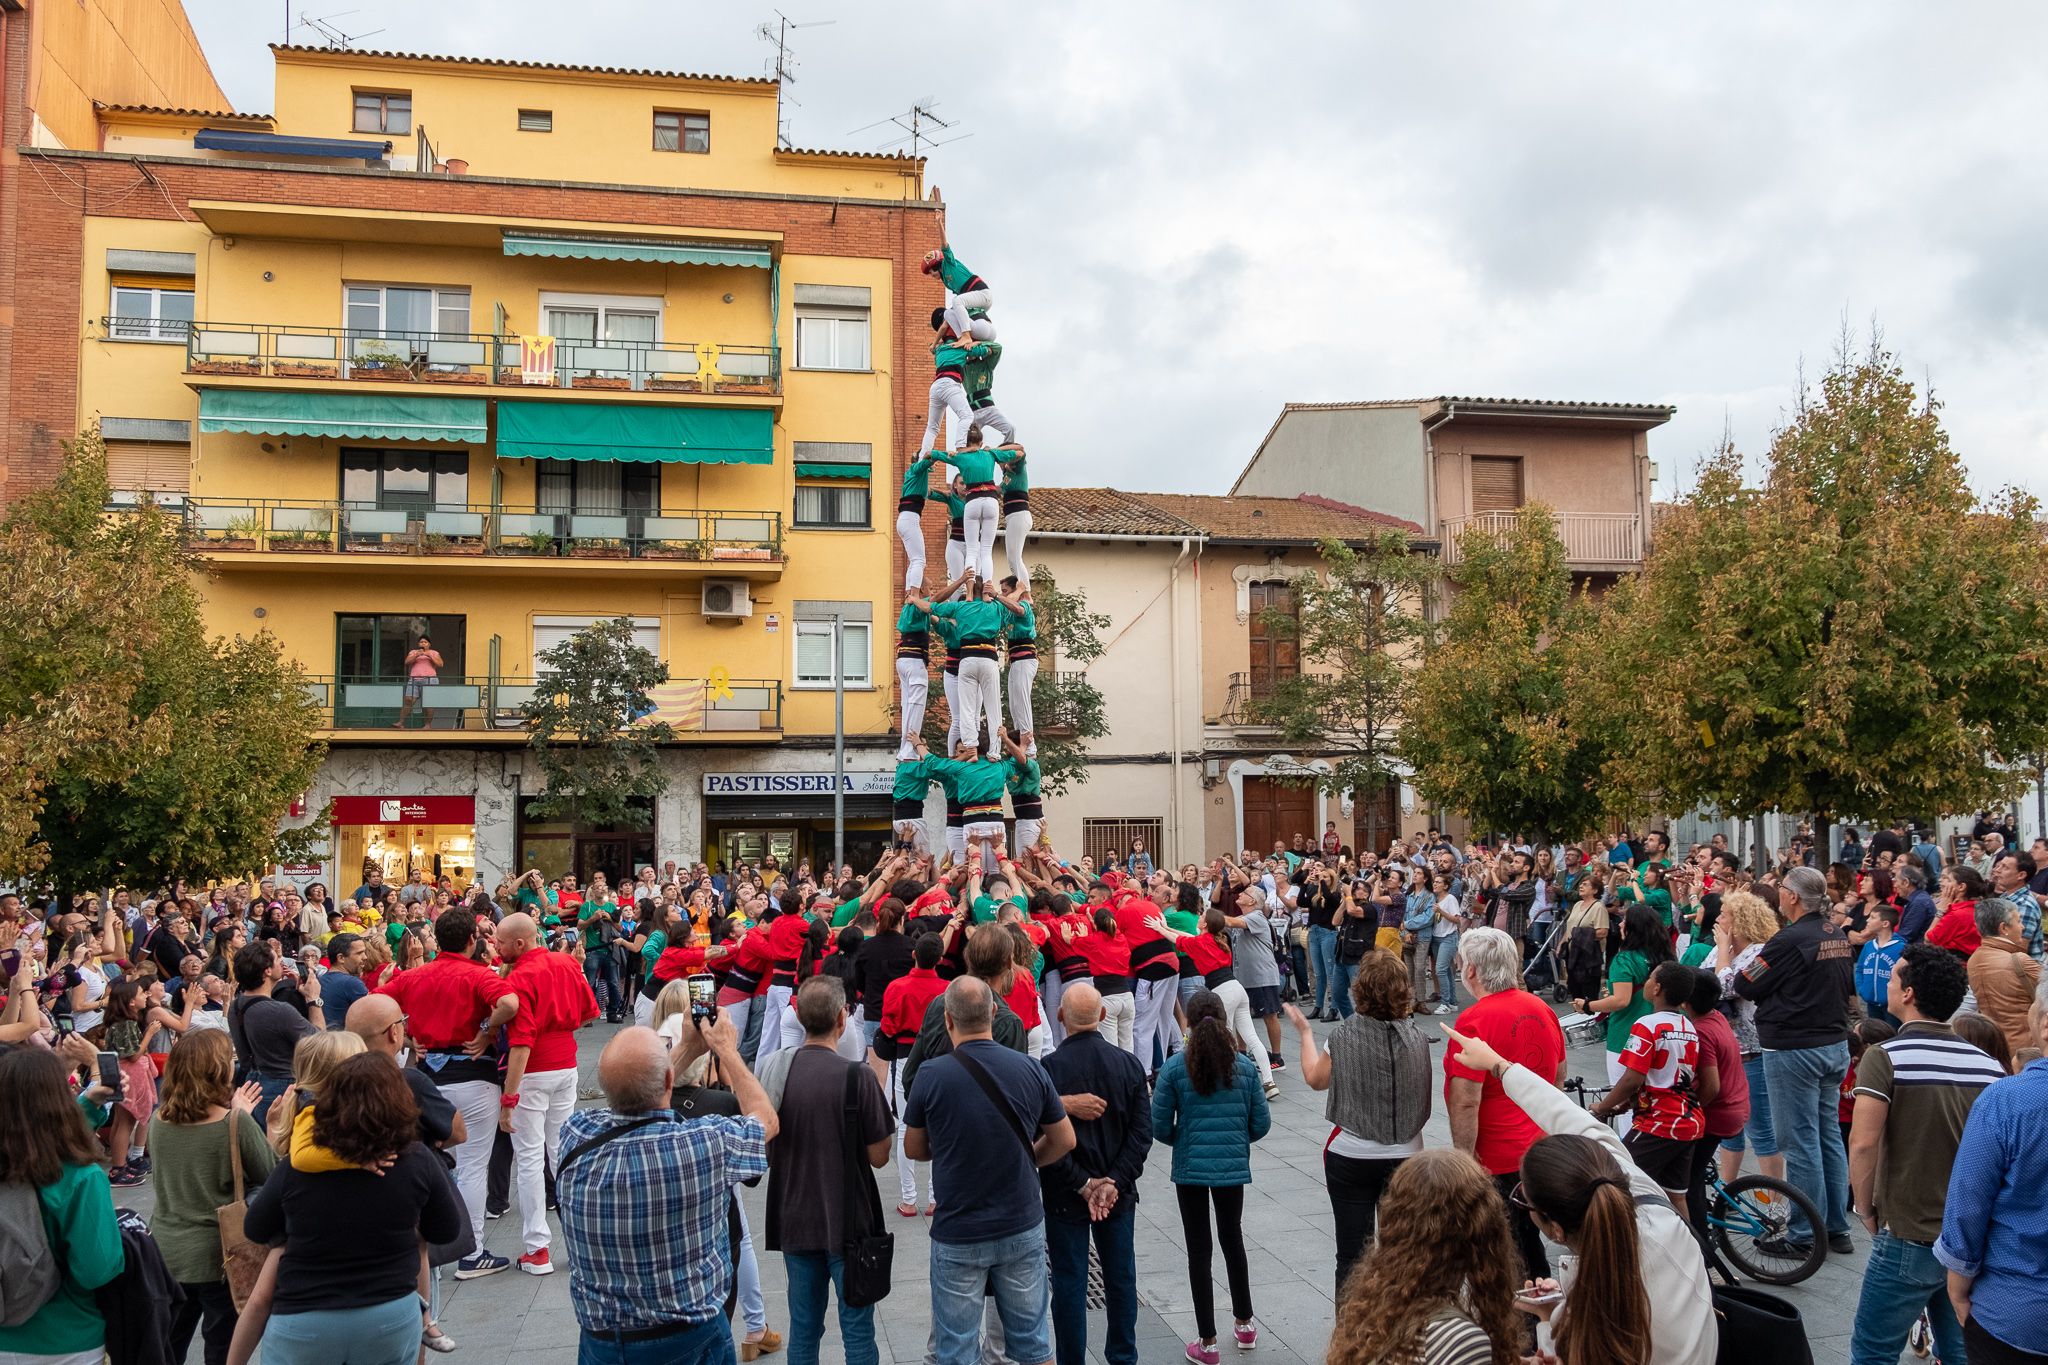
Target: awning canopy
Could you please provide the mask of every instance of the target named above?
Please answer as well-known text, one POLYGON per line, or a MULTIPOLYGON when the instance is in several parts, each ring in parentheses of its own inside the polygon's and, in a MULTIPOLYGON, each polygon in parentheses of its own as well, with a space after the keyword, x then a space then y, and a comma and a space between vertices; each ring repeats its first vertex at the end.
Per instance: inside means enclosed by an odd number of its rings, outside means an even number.
POLYGON ((661 404, 582 403, 555 401, 501 401, 498 405, 497 454, 502 458, 546 458, 571 460, 719 464, 771 464, 773 457, 773 414, 763 410, 693 408, 661 404))
POLYGON ((625 238, 524 234, 507 232, 502 239, 504 255, 615 261, 627 261, 708 266, 770 268, 773 260, 768 249, 734 246, 713 246, 688 242, 625 238))
POLYGON ((866 480, 871 477, 871 466, 866 464, 798 462, 794 465, 796 476, 810 478, 866 480))
POLYGON ((407 441, 482 443, 487 439, 485 401, 477 398, 201 388, 200 433, 237 433, 346 437, 407 441))
POLYGON ((193 137, 194 148, 301 157, 336 158, 369 161, 384 160, 391 148, 391 143, 338 139, 329 139, 209 128, 199 130, 193 137))

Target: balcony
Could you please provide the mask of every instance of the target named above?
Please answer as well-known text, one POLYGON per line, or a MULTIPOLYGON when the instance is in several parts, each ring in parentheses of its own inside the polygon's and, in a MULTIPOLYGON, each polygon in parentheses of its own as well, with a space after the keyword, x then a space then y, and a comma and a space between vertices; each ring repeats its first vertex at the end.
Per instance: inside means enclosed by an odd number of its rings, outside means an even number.
MULTIPOLYGON (((539 688, 533 678, 447 677, 420 689, 422 695, 408 707, 403 680, 325 677, 308 677, 306 691, 320 709, 320 737, 330 741, 391 740, 400 736, 512 745, 528 742, 528 731, 521 709, 539 688)), ((782 683, 778 680, 674 679, 653 690, 654 717, 667 722, 680 738, 711 741, 779 735, 782 728, 782 683)))
MULTIPOLYGON (((368 334, 358 330, 260 323, 196 322, 178 334, 188 349, 185 373, 193 378, 290 382, 477 387, 496 389, 772 398, 781 394, 779 349, 770 346, 678 341, 660 343, 558 339, 547 363, 522 355, 522 339, 516 335, 422 332, 368 334)), ((102 318, 107 336, 133 335, 138 328, 163 327, 146 319, 102 318)))
POLYGON ((1072 738, 1078 733, 1079 710, 1074 703, 1074 692, 1077 687, 1087 682, 1086 671, 1056 671, 1051 676, 1052 684, 1050 704, 1046 714, 1035 715, 1034 720, 1038 734, 1049 737, 1072 738))
POLYGON ((1255 681, 1251 672, 1238 672, 1229 675, 1225 703, 1222 711, 1209 723, 1249 730, 1277 731, 1282 727, 1261 715, 1261 706, 1274 695, 1275 684, 1285 684, 1294 675, 1282 674, 1266 680, 1255 681))
POLYGON ((353 503, 168 495, 169 510, 181 517, 188 546, 222 567, 331 571, 336 567, 417 571, 423 558, 450 572, 577 572, 599 576, 649 572, 765 578, 778 577, 784 564, 782 515, 776 511, 692 509, 660 513, 579 512, 503 505, 384 507, 353 503))
MULTIPOLYGON (((1568 569, 1583 572, 1630 572, 1640 568, 1645 552, 1641 518, 1633 514, 1591 514, 1569 513, 1555 515, 1565 552, 1568 569)), ((1460 562, 1460 540, 1469 529, 1502 538, 1514 531, 1519 521, 1519 511, 1481 513, 1442 521, 1442 561, 1450 567, 1460 562)))

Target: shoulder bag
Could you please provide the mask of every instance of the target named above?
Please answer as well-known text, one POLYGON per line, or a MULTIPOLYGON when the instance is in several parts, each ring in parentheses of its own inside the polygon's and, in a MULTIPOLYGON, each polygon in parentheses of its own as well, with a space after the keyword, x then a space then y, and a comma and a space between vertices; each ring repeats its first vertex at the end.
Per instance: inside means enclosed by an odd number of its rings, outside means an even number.
POLYGON ((230 1151, 233 1186, 233 1201, 216 1208, 216 1221, 221 1243, 223 1274, 237 1313, 244 1308, 257 1283, 269 1250, 266 1245, 249 1240, 244 1233, 244 1221, 247 1210, 243 1163, 240 1151, 239 1128, 240 1111, 231 1109, 224 1126, 230 1151))
POLYGON ((844 1094, 844 1142, 846 1166, 842 1210, 844 1238, 842 1303, 860 1309, 879 1302, 890 1292, 893 1261, 894 1235, 882 1230, 882 1206, 874 1177, 864 1157, 858 1087, 866 1068, 859 1063, 848 1066, 844 1094))

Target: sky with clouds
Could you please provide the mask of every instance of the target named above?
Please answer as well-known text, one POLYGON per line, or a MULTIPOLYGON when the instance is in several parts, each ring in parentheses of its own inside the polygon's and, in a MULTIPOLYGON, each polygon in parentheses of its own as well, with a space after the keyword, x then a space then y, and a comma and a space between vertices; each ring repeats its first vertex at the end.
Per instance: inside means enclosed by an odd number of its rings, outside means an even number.
MULTIPOLYGON (((788 0, 790 19, 833 23, 796 32, 795 144, 875 150, 897 134, 867 126, 927 99, 967 137, 932 152, 927 181, 942 190, 955 249, 994 284, 1006 354, 999 399, 1051 482, 1190 492, 1224 492, 1284 402, 1453 394, 1672 403, 1679 415, 1650 439, 1666 497, 1727 429, 1754 458, 1791 405, 1798 371, 1824 367, 1846 325, 1861 341, 1875 322, 1915 383, 1931 381, 1979 492, 2014 483, 2048 498, 2048 178, 2041 173, 2048 7, 2031 3, 1677 6, 1489 0, 1449 5, 1035 2, 962 8, 839 0, 788 0)), ((572 7, 532 0, 293 0, 291 14, 325 17, 370 48, 757 75, 771 52, 753 31, 767 7, 589 0, 572 7)), ((186 0, 217 75, 240 110, 268 111, 285 0, 186 0)))

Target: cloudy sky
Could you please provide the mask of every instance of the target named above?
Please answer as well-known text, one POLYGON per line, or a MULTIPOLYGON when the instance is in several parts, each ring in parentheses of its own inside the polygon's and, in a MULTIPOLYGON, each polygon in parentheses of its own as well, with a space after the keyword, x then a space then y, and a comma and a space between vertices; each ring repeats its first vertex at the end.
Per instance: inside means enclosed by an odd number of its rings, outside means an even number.
MULTIPOLYGON (((1456 394, 1673 403, 1680 415, 1651 438, 1667 497, 1729 426, 1743 451, 1759 454, 1791 402, 1798 366, 1824 366, 1844 325, 1864 336, 1874 320, 1916 383, 1930 378, 1980 492, 2013 482, 2048 497, 2048 256, 2044 256, 2047 6, 2025 3, 1677 7, 1602 3, 1290 4, 1048 2, 970 7, 787 0, 791 19, 836 21, 797 33, 796 144, 874 150, 896 134, 869 126, 927 97, 969 137, 933 152, 928 179, 944 193, 956 249, 995 284, 1006 353, 999 398, 1052 481, 1174 491, 1224 491, 1284 402, 1456 394)), ((292 14, 330 15, 364 47, 756 75, 770 51, 753 33, 766 6, 530 0, 293 0, 292 14)), ((186 0, 216 71, 238 108, 267 112, 285 0, 186 0)))

